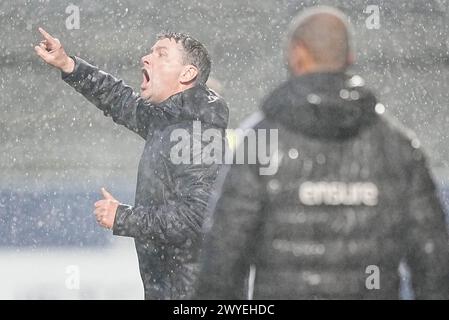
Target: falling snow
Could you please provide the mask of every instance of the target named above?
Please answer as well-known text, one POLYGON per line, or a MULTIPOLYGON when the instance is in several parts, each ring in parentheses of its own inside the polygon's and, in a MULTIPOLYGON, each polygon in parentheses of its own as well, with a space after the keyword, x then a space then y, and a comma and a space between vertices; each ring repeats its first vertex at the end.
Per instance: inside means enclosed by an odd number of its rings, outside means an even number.
MULTIPOLYGON (((292 17, 301 9, 318 4, 334 5, 348 14, 354 26, 356 58, 352 71, 357 74, 376 92, 379 102, 375 109, 380 114, 387 113, 414 131, 420 139, 412 142, 428 154, 433 174, 440 187, 442 200, 449 209, 449 139, 447 127, 449 122, 449 0, 376 0, 306 1, 280 0, 185 1, 125 0, 104 1, 8 0, 0 3, 0 171, 0 265, 6 265, 7 274, 0 272, 0 298, 56 298, 48 293, 54 290, 60 298, 141 298, 141 289, 133 243, 125 239, 113 239, 110 232, 97 227, 92 212, 92 203, 98 200, 100 187, 106 186, 124 202, 133 203, 136 174, 143 142, 139 137, 115 124, 60 79, 60 74, 37 58, 32 47, 41 40, 37 29, 40 25, 59 38, 69 54, 79 56, 118 77, 138 90, 141 77, 140 58, 147 53, 161 30, 186 31, 203 42, 210 52, 213 62, 210 85, 226 99, 230 108, 230 128, 236 127, 240 121, 257 109, 266 95, 287 77, 282 51, 285 31, 292 17), (112 280, 105 286, 104 280, 88 275, 77 291, 65 285, 67 266, 80 265, 87 274, 97 272, 102 268, 88 264, 91 259, 117 270, 126 268, 131 276, 112 280), (66 8, 72 4, 79 8, 79 28, 68 29, 66 8), (368 3, 379 7, 378 26, 368 27, 370 15, 366 10, 368 3), (10 280, 24 273, 28 275, 17 282, 10 280)), ((268 186, 273 191, 280 189, 279 181, 273 179, 268 186)), ((298 158, 298 150, 290 149, 287 154, 293 159, 298 158)), ((317 96, 309 96, 310 103, 319 103, 317 96)), ((350 98, 352 92, 340 92, 344 96, 350 98)))

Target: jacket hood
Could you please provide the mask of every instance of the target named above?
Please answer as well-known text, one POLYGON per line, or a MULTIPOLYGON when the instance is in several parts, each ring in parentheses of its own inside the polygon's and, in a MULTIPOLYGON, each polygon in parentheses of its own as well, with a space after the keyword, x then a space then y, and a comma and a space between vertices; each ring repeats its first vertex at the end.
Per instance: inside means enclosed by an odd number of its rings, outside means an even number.
POLYGON ((225 100, 212 90, 203 85, 198 85, 188 89, 172 96, 158 106, 164 108, 166 112, 172 114, 175 121, 197 120, 202 122, 204 124, 208 124, 214 127, 223 128, 223 129, 227 127, 229 112, 225 100))
POLYGON ((357 134, 360 129, 370 125, 378 119, 375 109, 376 99, 372 93, 365 87, 363 79, 358 75, 351 76, 340 72, 338 73, 315 73, 293 78, 280 85, 267 99, 261 107, 267 118, 276 121, 294 131, 298 131, 308 136, 329 139, 334 139, 346 138, 357 134))

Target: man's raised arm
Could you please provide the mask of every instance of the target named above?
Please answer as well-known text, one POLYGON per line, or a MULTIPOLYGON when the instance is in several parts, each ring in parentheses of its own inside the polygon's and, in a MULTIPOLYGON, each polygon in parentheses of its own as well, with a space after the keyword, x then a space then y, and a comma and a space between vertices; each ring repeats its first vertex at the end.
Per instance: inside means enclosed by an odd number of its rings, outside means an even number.
POLYGON ((146 103, 134 92, 132 88, 124 84, 123 82, 91 65, 80 58, 68 56, 65 51, 59 40, 53 37, 40 27, 39 30, 44 39, 35 49, 36 53, 48 64, 57 68, 62 71, 62 79, 74 88, 91 102, 104 112, 105 116, 111 116, 115 122, 124 126, 137 133, 145 139, 149 129, 150 120, 157 120, 165 115, 155 109, 155 107, 146 103))

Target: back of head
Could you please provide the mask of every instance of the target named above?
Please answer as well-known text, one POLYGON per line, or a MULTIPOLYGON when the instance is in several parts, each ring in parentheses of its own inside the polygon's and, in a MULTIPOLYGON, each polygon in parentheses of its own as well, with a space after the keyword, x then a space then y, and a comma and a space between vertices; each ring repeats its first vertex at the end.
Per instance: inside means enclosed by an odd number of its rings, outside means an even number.
POLYGON ((352 60, 351 35, 351 27, 347 17, 340 11, 330 7, 321 6, 307 9, 300 13, 292 22, 289 29, 287 41, 287 50, 290 55, 292 49, 299 45, 306 50, 317 71, 334 71, 343 70, 351 64, 352 60))

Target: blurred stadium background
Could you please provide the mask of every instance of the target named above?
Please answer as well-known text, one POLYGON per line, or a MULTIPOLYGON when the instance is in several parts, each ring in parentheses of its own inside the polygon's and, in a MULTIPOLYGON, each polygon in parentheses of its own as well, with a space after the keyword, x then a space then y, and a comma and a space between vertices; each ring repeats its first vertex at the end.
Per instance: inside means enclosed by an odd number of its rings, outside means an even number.
POLYGON ((354 24, 357 62, 352 71, 360 74, 377 93, 387 112, 415 131, 427 153, 445 205, 449 207, 448 143, 449 99, 449 0, 357 0, 323 1, 263 0, 195 1, 163 0, 116 0, 110 1, 66 0, 2 0, 0 6, 0 204, 0 299, 141 299, 143 295, 132 239, 114 238, 108 232, 97 227, 92 212, 92 203, 100 198, 99 189, 103 185, 122 202, 133 203, 137 166, 143 144, 139 137, 118 126, 60 80, 60 74, 43 64, 34 54, 33 46, 41 40, 36 28, 41 25, 61 40, 69 54, 77 55, 124 80, 138 90, 141 79, 139 60, 150 48, 158 32, 165 29, 190 33, 206 45, 212 56, 214 85, 229 103, 231 114, 231 128, 256 109, 266 94, 287 76, 282 60, 282 38, 290 20, 300 9, 318 4, 332 5, 344 10, 354 24), (66 29, 66 7, 72 3, 80 8, 80 29, 70 30, 66 29), (380 10, 380 29, 367 29, 367 5, 377 5, 380 10), (78 290, 66 285, 70 275, 70 266, 77 266, 81 278, 78 290))

